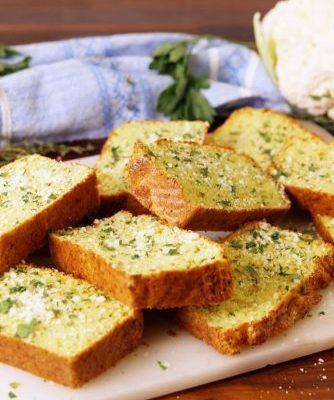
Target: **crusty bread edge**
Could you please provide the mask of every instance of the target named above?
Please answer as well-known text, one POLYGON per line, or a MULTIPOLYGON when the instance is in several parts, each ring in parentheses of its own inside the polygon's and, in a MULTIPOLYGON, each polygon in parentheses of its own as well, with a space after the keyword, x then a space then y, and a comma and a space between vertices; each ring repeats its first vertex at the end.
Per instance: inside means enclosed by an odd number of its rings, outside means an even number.
POLYGON ((301 129, 307 134, 308 133, 313 137, 320 138, 317 134, 306 128, 295 118, 284 113, 274 110, 267 108, 256 108, 247 106, 238 109, 232 112, 225 121, 225 122, 215 129, 212 134, 210 138, 208 143, 215 143, 218 147, 220 143, 215 140, 218 135, 219 135, 222 128, 225 124, 233 123, 234 119, 239 118, 239 114, 243 114, 245 112, 253 112, 254 110, 264 113, 262 114, 267 114, 271 115, 273 114, 289 121, 293 125, 297 126, 301 129))
MULTIPOLYGON (((79 387, 88 381, 106 370, 113 365, 120 359, 132 351, 140 342, 143 332, 143 316, 141 312, 133 309, 131 314, 123 319, 108 332, 88 347, 70 357, 60 355, 29 342, 15 337, 5 335, 0 333, 0 361, 47 379, 63 385, 75 388, 79 387)), ((53 268, 37 267, 43 269, 55 274, 61 274, 53 268)), ((35 265, 26 265, 26 269, 35 265)))
POLYGON ((0 236, 0 252, 1 256, 0 263, 0 273, 5 271, 12 266, 18 263, 29 255, 40 249, 47 241, 47 234, 49 229, 60 229, 79 222, 86 216, 94 212, 99 207, 99 201, 95 171, 87 167, 88 173, 85 179, 78 183, 66 193, 54 201, 32 217, 26 220, 10 231, 0 236))
POLYGON ((334 244, 334 234, 327 228, 326 224, 323 223, 322 218, 321 220, 322 215, 313 213, 311 215, 317 230, 321 236, 324 240, 333 244, 334 244))
MULTIPOLYGON (((128 211, 132 213, 133 215, 150 214, 149 210, 142 205, 129 191, 122 191, 111 193, 103 192, 99 190, 99 194, 101 203, 100 208, 100 215, 104 217, 109 216, 123 209, 128 211)), ((104 155, 108 150, 109 143, 113 135, 119 135, 118 128, 112 131, 107 139, 103 145, 99 157, 99 159, 95 167, 96 171, 98 169, 97 167, 100 161, 104 155)), ((154 120, 146 119, 148 120, 136 121, 129 121, 119 126, 124 126, 133 124, 144 123, 149 123, 153 125, 157 123, 161 123, 163 121, 154 120)), ((204 121, 196 120, 198 121, 190 121, 193 122, 202 123, 206 129, 204 133, 202 142, 204 143, 208 134, 209 124, 204 121)), ((174 122, 185 122, 180 120, 174 122)))
POLYGON ((233 289, 231 269, 227 260, 222 255, 222 259, 188 269, 178 270, 165 270, 146 275, 131 275, 119 268, 113 267, 110 261, 81 245, 73 243, 64 236, 51 234, 49 241, 51 256, 57 267, 63 271, 84 279, 97 286, 103 291, 136 308, 156 308, 160 309, 182 307, 188 305, 216 304, 230 297, 233 289))
MULTIPOLYGON (((286 190, 295 202, 302 208, 310 211, 314 214, 322 214, 332 216, 334 216, 334 194, 318 191, 305 187, 292 185, 287 183, 283 183, 286 190)), ((280 169, 280 166, 277 164, 281 164, 280 157, 285 152, 287 148, 294 146, 294 140, 290 138, 286 143, 273 159, 271 164, 268 169, 268 172, 272 177, 275 170, 280 169)), ((310 138, 313 140, 317 140, 323 142, 317 135, 316 137, 310 138)))
MULTIPOLYGON (((198 313, 194 307, 187 307, 177 311, 177 318, 181 326, 188 330, 191 334, 215 348, 219 352, 232 355, 240 352, 243 345, 258 345, 263 343, 272 336, 278 334, 292 326, 295 322, 303 318, 313 305, 320 301, 321 297, 317 290, 325 288, 331 283, 334 275, 334 247, 327 243, 330 255, 325 256, 317 259, 318 267, 311 275, 297 286, 285 294, 275 309, 270 312, 268 316, 258 321, 242 324, 235 328, 222 332, 219 328, 211 327, 203 316, 198 313)), ((228 237, 238 236, 238 231, 228 237)), ((248 226, 253 223, 245 224, 248 226)))
MULTIPOLYGON (((183 190, 177 179, 158 168, 151 158, 146 155, 142 144, 137 144, 132 157, 128 165, 131 190, 134 197, 147 209, 154 214, 157 215, 170 225, 175 225, 197 230, 231 230, 235 229, 248 220, 252 219, 275 218, 285 214, 290 208, 290 204, 280 207, 237 211, 220 209, 210 209, 192 206, 185 198, 183 194, 183 190), (158 196, 162 188, 164 191, 164 197, 158 196), (174 207, 177 202, 179 208, 174 207), (157 190, 158 195, 154 195, 157 190)), ((259 168, 252 158, 244 155, 237 156, 244 157, 259 168)), ((234 152, 234 150, 224 147, 229 151, 234 152)), ((157 142, 166 142, 166 140, 161 140, 157 142)), ((196 147, 196 144, 190 143, 189 144, 196 147)), ((269 173, 263 172, 265 174, 269 177, 269 173)))

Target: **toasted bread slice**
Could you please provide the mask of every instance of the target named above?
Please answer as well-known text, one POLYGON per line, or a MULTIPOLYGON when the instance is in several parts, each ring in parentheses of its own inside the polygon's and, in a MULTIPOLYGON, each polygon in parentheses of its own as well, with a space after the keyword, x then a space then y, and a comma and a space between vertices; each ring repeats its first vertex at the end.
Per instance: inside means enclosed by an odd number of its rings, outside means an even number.
POLYGON ((160 138, 167 138, 171 140, 192 141, 202 144, 208 131, 208 123, 200 121, 155 121, 148 120, 144 121, 135 121, 123 124, 113 131, 104 145, 98 162, 96 167, 100 197, 104 214, 124 208, 132 212, 138 213, 147 212, 130 193, 126 166, 132 154, 135 145, 138 141, 149 144, 160 138))
POLYGON ((4 362, 58 383, 72 387, 78 387, 108 368, 138 345, 142 335, 143 325, 141 314, 128 306, 106 296, 92 285, 64 274, 55 270, 25 265, 21 265, 5 273, 0 281, 0 362, 4 362))
POLYGON ((1 217, 0 232, 0 273, 17 263, 43 246, 46 242, 48 229, 62 228, 78 222, 83 218, 98 208, 99 203, 95 171, 80 164, 67 164, 37 155, 30 155, 22 158, 1 168, 0 169, 0 213, 1 217))
POLYGON ((315 138, 296 138, 287 143, 285 147, 281 150, 274 159, 270 172, 279 182, 283 184, 288 192, 297 202, 301 207, 309 210, 316 214, 321 214, 334 216, 334 147, 329 145, 314 137, 315 138))
POLYGON ((251 157, 264 169, 268 168, 273 158, 289 139, 301 137, 309 137, 314 135, 301 125, 297 120, 282 113, 266 109, 258 109, 249 107, 245 107, 237 110, 232 113, 223 125, 217 128, 213 134, 208 136, 210 143, 222 146, 230 147, 239 153, 247 155, 251 157))
POLYGON ((195 233, 165 226, 154 217, 146 215, 135 217, 128 212, 123 211, 110 218, 100 220, 91 226, 52 233, 50 240, 51 257, 62 270, 83 278, 97 286, 107 293, 136 308, 165 308, 178 307, 191 304, 215 304, 229 297, 232 291, 231 270, 224 256, 220 245, 195 233))
POLYGON ((324 240, 330 242, 334 244, 334 217, 329 216, 325 215, 315 214, 313 216, 313 220, 317 229, 317 230, 324 240))
POLYGON ((316 290, 327 287, 332 279, 334 271, 334 247, 320 240, 313 240, 311 236, 301 234, 277 228, 265 222, 255 222, 248 224, 228 237, 224 243, 225 254, 230 262, 232 268, 235 285, 233 296, 228 300, 216 306, 196 307, 187 307, 177 312, 180 323, 195 336, 203 340, 217 349, 220 353, 233 354, 238 353, 244 345, 257 345, 264 342, 273 335, 277 334, 288 328, 305 315, 312 306, 320 300, 321 296, 316 290))
POLYGON ((129 166, 129 174, 132 193, 145 207, 171 225, 207 230, 233 230, 240 224, 248 220, 280 215, 289 209, 290 204, 282 189, 252 160, 246 156, 240 155, 229 149, 212 146, 203 146, 192 143, 179 143, 162 140, 149 146, 142 144, 137 144, 129 166))

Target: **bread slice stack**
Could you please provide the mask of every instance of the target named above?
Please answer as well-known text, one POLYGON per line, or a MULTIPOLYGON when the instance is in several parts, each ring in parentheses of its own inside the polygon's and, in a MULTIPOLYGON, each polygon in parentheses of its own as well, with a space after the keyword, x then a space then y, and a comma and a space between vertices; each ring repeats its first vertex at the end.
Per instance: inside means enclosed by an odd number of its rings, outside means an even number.
POLYGON ((233 149, 238 153, 245 154, 251 157, 265 170, 270 166, 272 159, 282 148, 288 140, 293 139, 314 137, 314 134, 309 131, 305 128, 296 120, 282 113, 267 109, 259 109, 248 107, 244 107, 233 112, 228 118, 225 123, 216 129, 213 134, 208 136, 209 142, 218 146, 229 147, 233 149))
POLYGON ((80 165, 66 164, 35 155, 23 158, 0 169, 0 273, 4 273, 0 278, 0 360, 64 385, 78 387, 105 370, 139 344, 143 330, 142 309, 159 309, 174 308, 181 324, 193 334, 227 354, 236 354, 245 345, 259 344, 289 327, 304 315, 321 297, 317 290, 327 286, 334 276, 334 248, 330 243, 272 225, 276 219, 290 209, 290 198, 312 213, 314 221, 325 240, 333 242, 334 198, 334 149, 315 137, 293 120, 275 112, 245 108, 235 113, 211 138, 212 145, 203 145, 209 125, 200 121, 143 121, 127 123, 116 129, 107 141, 95 170, 80 165), (24 264, 20 261, 41 248, 48 240, 53 263, 63 272, 24 264), (185 228, 196 230, 234 230, 223 243, 217 243, 185 228), (84 219, 98 209, 101 200, 109 216, 90 224, 84 219))
POLYGON ((137 213, 146 212, 131 194, 126 166, 132 154, 135 144, 139 142, 148 144, 162 138, 166 138, 170 140, 192 141, 201 144, 204 142, 208 129, 208 123, 200 121, 148 121, 137 121, 125 123, 121 125, 112 132, 104 145, 98 162, 96 168, 99 192, 101 200, 103 213, 109 214, 122 208, 137 213))
POLYGON ((141 339, 143 327, 142 316, 140 312, 106 295, 88 283, 71 277, 55 270, 25 265, 19 265, 3 275, 0 281, 0 361, 4 362, 67 386, 78 387, 108 368, 138 345, 141 339))
POLYGON ((107 293, 136 308, 169 308, 189 305, 214 304, 230 297, 232 292, 231 271, 220 245, 195 233, 164 225, 154 217, 145 215, 134 217, 128 212, 121 211, 112 217, 97 221, 91 226, 55 232, 50 236, 50 248, 52 257, 58 267, 64 271, 85 279, 94 284, 107 293))
POLYGON ((132 193, 143 206, 171 225, 203 230, 229 230, 237 228, 240 224, 248 220, 281 215, 289 209, 290 203, 284 193, 283 189, 253 161, 244 155, 240 155, 230 149, 213 146, 203 146, 192 143, 171 142, 164 139, 150 145, 137 144, 130 162, 128 166, 132 193))
POLYGON ((30 155, 22 158, 1 168, 0 169, 0 213, 1 217, 0 232, 0 273, 19 262, 46 244, 48 230, 61 228, 77 223, 97 209, 99 205, 96 177, 94 170, 85 166, 76 164, 67 164, 37 155, 30 155))
POLYGON ((235 287, 232 297, 218 305, 201 307, 187 307, 178 311, 178 317, 181 324, 195 336, 211 345, 220 352, 226 354, 234 354, 239 352, 244 345, 257 345, 262 343, 272 336, 288 328, 305 315, 312 306, 320 300, 321 296, 317 290, 329 286, 334 273, 334 247, 319 240, 314 240, 309 236, 281 229, 264 222, 247 223, 247 225, 229 236, 224 243, 225 254, 231 265, 235 287))

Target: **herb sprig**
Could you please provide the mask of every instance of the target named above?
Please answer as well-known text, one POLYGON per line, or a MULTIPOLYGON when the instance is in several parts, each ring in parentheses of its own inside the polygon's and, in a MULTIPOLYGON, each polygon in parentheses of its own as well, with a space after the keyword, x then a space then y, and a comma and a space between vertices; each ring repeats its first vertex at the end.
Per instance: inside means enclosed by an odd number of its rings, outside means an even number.
POLYGON ((0 147, 0 166, 2 166, 16 160, 17 159, 26 155, 33 154, 48 155, 53 154, 58 155, 62 158, 66 156, 71 153, 78 155, 82 155, 88 152, 91 152, 95 150, 95 148, 92 144, 82 145, 62 144, 46 143, 38 141, 33 141, 31 142, 25 141, 20 143, 12 144, 5 145, 4 147, 0 147))
POLYGON ((210 84, 207 76, 194 76, 190 70, 190 48, 201 38, 195 38, 190 40, 185 40, 173 43, 165 43, 155 50, 153 54, 153 60, 150 65, 150 69, 155 70, 162 75, 170 75, 174 82, 161 93, 158 100, 157 110, 174 120, 180 119, 193 120, 204 120, 212 123, 216 113, 214 109, 205 97, 201 94, 200 90, 209 88, 210 84))
POLYGON ((12 48, 2 45, 0 45, 0 59, 8 60, 15 57, 19 57, 20 55, 21 59, 20 60, 14 63, 10 62, 1 62, 0 60, 0 77, 28 68, 31 60, 31 56, 23 56, 23 54, 12 48))

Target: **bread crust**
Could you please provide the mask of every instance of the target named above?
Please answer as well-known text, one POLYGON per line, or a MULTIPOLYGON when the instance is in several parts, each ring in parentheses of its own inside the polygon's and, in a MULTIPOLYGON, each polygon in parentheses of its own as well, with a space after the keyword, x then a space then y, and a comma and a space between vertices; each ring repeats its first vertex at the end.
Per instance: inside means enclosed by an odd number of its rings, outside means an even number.
POLYGON ((113 365, 120 359, 132 351, 140 342, 143 330, 143 319, 140 312, 135 311, 133 315, 123 321, 107 334, 89 347, 83 351, 71 357, 60 356, 38 346, 19 339, 14 337, 5 336, 0 333, 0 361, 19 368, 44 378, 66 386, 76 388, 81 386, 88 381, 106 370, 113 365))
POLYGON ((319 214, 312 213, 311 215, 317 230, 321 236, 325 241, 330 242, 334 244, 334 236, 331 232, 323 222, 321 218, 321 215, 319 214))
MULTIPOLYGON (((100 215, 104 217, 110 216, 121 210, 126 210, 132 213, 133 215, 150 214, 150 211, 146 208, 128 191, 121 191, 117 193, 109 194, 100 192, 100 198, 101 202, 100 209, 100 215)), ((109 143, 112 137, 120 134, 117 127, 109 136, 103 145, 100 153, 99 162, 109 150, 109 143)), ((161 124, 161 121, 147 119, 140 122, 146 125, 150 124, 151 125, 161 124)), ((192 122, 197 122, 203 124, 206 129, 205 135, 206 137, 209 126, 207 122, 197 120, 192 122)), ((130 125, 134 124, 138 124, 138 121, 130 121, 121 125, 123 128, 130 125)), ((181 122, 180 120, 175 122, 181 122)))
MULTIPOLYGON (((223 332, 219 328, 211 327, 203 316, 198 313, 194 307, 188 307, 178 310, 177 315, 178 322, 193 335, 203 341, 212 346, 218 351, 222 353, 231 355, 239 353, 243 345, 258 345, 263 343, 273 336, 278 334, 292 326, 294 323, 304 317, 311 307, 321 300, 321 296, 318 290, 326 288, 331 282, 334 276, 334 247, 329 244, 331 250, 330 254, 324 257, 317 259, 318 267, 315 272, 296 287, 286 293, 277 306, 264 318, 257 321, 244 323, 234 328, 229 329, 223 332)), ((235 234, 230 235, 232 238, 235 234)))
MULTIPOLYGON (((256 109, 265 115, 266 114, 272 115, 276 115, 288 121, 290 125, 297 126, 301 129, 305 131, 305 133, 309 133, 313 137, 320 138, 317 134, 306 128, 296 119, 290 116, 278 111, 266 108, 256 109)), ((243 107, 236 110, 229 115, 225 122, 213 131, 212 138, 211 137, 209 143, 215 142, 215 139, 220 133, 222 126, 228 123, 233 123, 234 120, 240 118, 239 114, 243 115, 245 113, 253 112, 255 108, 249 107, 243 107)))
POLYGON ((57 199, 42 210, 13 229, 0 236, 0 273, 4 272, 28 256, 41 248, 46 244, 49 229, 60 229, 77 223, 85 217, 94 212, 99 207, 99 198, 97 188, 97 181, 95 171, 91 170, 88 176, 76 185, 69 191, 57 199))
POLYGON ((325 192, 316 191, 303 187, 299 187, 285 184, 285 188, 290 195, 301 208, 311 211, 314 214, 322 214, 332 216, 334 217, 334 194, 325 193, 325 192))
POLYGON ((161 271, 147 275, 131 275, 120 269, 112 266, 111 262, 91 250, 86 249, 59 236, 51 235, 49 240, 51 256, 57 267, 63 271, 84 279, 98 287, 105 292, 134 308, 155 308, 160 309, 182 307, 186 305, 193 305, 216 304, 230 297, 233 289, 231 269, 228 262, 225 258, 211 263, 186 270, 179 270, 161 271))
MULTIPOLYGON (((285 213, 290 209, 289 205, 276 208, 270 208, 247 210, 226 210, 219 208, 206 208, 192 205, 185 199, 182 188, 177 179, 161 170, 156 165, 142 150, 141 146, 137 145, 130 161, 128 165, 131 189, 135 198, 146 208, 169 224, 196 230, 232 230, 237 228, 246 221, 254 219, 273 218, 279 217, 285 213)), ((250 157, 244 156, 255 164, 255 163, 250 157)))

